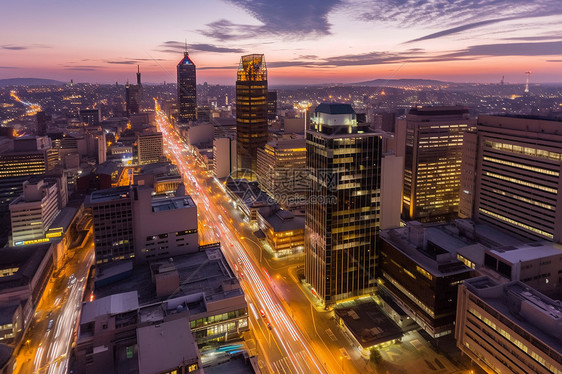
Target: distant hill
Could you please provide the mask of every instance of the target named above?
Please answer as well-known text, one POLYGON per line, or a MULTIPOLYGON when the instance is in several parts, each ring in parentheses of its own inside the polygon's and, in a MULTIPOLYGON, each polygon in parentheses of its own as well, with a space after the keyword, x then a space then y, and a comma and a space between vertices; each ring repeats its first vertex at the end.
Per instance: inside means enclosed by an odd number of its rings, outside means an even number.
POLYGON ((46 85, 62 85, 66 83, 64 82, 50 79, 32 78, 11 78, 9 79, 0 79, 0 87, 13 86, 25 86, 46 85))
POLYGON ((439 80, 417 79, 378 79, 374 80, 355 83, 352 85, 359 86, 364 86, 387 87, 410 87, 423 85, 426 86, 430 85, 433 86, 444 85, 449 84, 448 82, 438 81, 439 80))

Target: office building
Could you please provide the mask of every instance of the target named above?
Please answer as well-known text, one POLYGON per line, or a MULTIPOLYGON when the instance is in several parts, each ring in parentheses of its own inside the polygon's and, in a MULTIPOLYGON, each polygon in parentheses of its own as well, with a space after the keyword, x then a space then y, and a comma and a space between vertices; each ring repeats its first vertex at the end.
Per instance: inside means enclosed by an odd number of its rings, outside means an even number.
POLYGON ((42 179, 23 182, 23 194, 10 203, 9 207, 11 220, 12 236, 12 242, 16 245, 34 244, 38 240, 46 239, 45 235, 51 224, 61 209, 59 205, 60 196, 58 187, 56 183, 47 183, 42 179))
POLYGON ((459 216, 470 218, 477 222, 488 222, 512 234, 532 240, 544 239, 562 243, 562 200, 560 192, 562 180, 560 179, 562 154, 562 120, 546 119, 531 117, 520 117, 483 115, 478 117, 478 123, 475 130, 465 134, 465 145, 463 153, 459 216))
POLYGON ((229 177, 236 168, 236 140, 226 137, 222 137, 213 139, 213 155, 214 165, 213 163, 215 177, 220 179, 229 177))
POLYGON ((308 173, 306 167, 306 142, 303 136, 287 136, 289 135, 269 141, 263 148, 258 149, 257 154, 257 178, 260 189, 265 192, 286 209, 305 205, 307 187, 308 173))
POLYGON ((98 264, 133 258, 135 254, 133 216, 132 208, 133 200, 133 192, 131 188, 127 186, 92 192, 86 199, 85 205, 92 208, 94 231, 95 255, 98 264))
POLYGON ((135 260, 140 263, 152 259, 173 256, 197 251, 199 247, 197 224, 197 208, 190 196, 152 196, 153 189, 149 187, 134 187, 133 213, 135 248, 135 260))
POLYGON ((179 122, 186 123, 190 121, 195 121, 197 118, 197 107, 196 84, 196 66, 190 58, 188 52, 184 51, 184 56, 177 66, 178 112, 179 118, 179 122))
POLYGON ((132 85, 127 82, 126 87, 125 85, 126 91, 126 115, 129 116, 133 114, 138 114, 140 110, 140 105, 142 93, 141 75, 140 71, 140 67, 138 65, 137 78, 137 85, 132 85))
POLYGON ((277 118, 277 91, 268 91, 267 96, 267 115, 268 121, 275 121, 277 118))
POLYGON ((301 216, 295 216, 292 212, 281 209, 275 205, 259 208, 257 214, 257 222, 260 229, 258 235, 263 237, 273 252, 275 257, 289 255, 302 252, 304 248, 304 237, 305 219, 301 216))
POLYGON ((267 122, 268 110, 267 99, 268 95, 267 72, 265 58, 263 54, 254 54, 241 57, 237 74, 236 89, 236 110, 237 132, 237 168, 240 176, 250 180, 255 180, 255 174, 257 170, 257 150, 265 145, 268 139, 268 120, 267 122))
POLYGON ((77 367, 85 373, 121 373, 125 367, 129 373, 155 368, 169 370, 168 363, 174 360, 168 354, 181 353, 189 371, 197 373, 200 363, 193 354, 193 339, 199 347, 241 338, 242 333, 248 330, 248 307, 239 283, 217 244, 199 248, 197 252, 142 264, 136 264, 133 270, 114 278, 114 282, 108 282, 95 288, 95 301, 83 303, 76 346, 77 367), (182 346, 170 348, 170 353, 154 356, 169 343, 182 346), (164 331, 164 339, 152 335, 164 331), (154 343, 161 343, 164 347, 156 347, 154 343), (143 370, 135 365, 144 366, 143 370), (104 347, 97 350, 93 347, 104 347))
POLYGON ((488 277, 478 277, 466 281, 458 288, 458 301, 455 334, 457 346, 487 373, 512 373, 516 374, 539 373, 562 374, 562 345, 560 339, 562 335, 562 305, 518 281, 500 284, 488 277))
POLYGON ((405 160, 404 169, 403 199, 402 216, 403 220, 417 220, 425 222, 442 221, 457 217, 459 198, 459 187, 461 168, 461 157, 464 132, 472 127, 474 123, 470 118, 468 109, 461 107, 422 107, 411 109, 404 120, 398 120, 396 126, 396 138, 397 146, 400 150, 397 155, 404 155, 405 160))
POLYGON ((137 138, 138 164, 141 165, 159 162, 163 154, 163 140, 162 133, 157 132, 151 133, 139 134, 137 138))
POLYGON ((312 128, 306 132, 307 166, 310 170, 305 223, 305 277, 324 305, 333 304, 339 300, 373 291, 375 285, 375 262, 376 240, 380 216, 380 183, 382 142, 380 134, 371 132, 367 125, 361 125, 357 123, 355 111, 349 104, 321 104, 316 108, 312 123, 312 128))
POLYGON ((409 221, 405 227, 386 230, 380 232, 381 243, 379 254, 379 283, 381 291, 392 298, 408 316, 434 338, 453 333, 456 305, 457 285, 473 276, 474 271, 461 262, 457 257, 457 251, 462 248, 473 248, 474 242, 455 235, 455 230, 448 225, 423 224, 417 221, 409 221))
POLYGON ((36 135, 39 136, 46 136, 47 134, 47 124, 50 119, 50 115, 49 117, 44 111, 40 111, 36 113, 37 124, 37 128, 36 135))
POLYGON ((90 126, 99 126, 101 121, 101 116, 100 109, 80 109, 79 111, 79 115, 80 119, 85 125, 90 126))

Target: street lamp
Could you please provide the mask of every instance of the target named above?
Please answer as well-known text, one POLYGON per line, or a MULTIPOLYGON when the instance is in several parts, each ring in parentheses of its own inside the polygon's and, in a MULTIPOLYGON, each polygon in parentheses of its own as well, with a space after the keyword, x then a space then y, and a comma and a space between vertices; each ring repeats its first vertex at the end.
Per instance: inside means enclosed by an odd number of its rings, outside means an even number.
POLYGON ((252 242, 258 247, 260 255, 260 257, 259 262, 261 266, 263 254, 263 249, 261 245, 255 241, 247 237, 241 236, 243 237, 239 237, 244 240, 248 240, 252 242))
POLYGON ((344 368, 343 363, 344 365, 343 360, 343 356, 339 356, 341 364, 342 372, 343 374, 344 372, 344 368))

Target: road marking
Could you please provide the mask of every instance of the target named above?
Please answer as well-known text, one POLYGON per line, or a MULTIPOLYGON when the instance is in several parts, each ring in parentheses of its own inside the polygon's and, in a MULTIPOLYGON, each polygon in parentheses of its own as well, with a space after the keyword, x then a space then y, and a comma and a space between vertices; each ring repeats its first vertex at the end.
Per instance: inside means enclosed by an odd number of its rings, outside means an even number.
POLYGON ((340 353, 341 351, 342 356, 349 360, 350 360, 350 357, 346 349, 344 348, 340 348, 340 353))

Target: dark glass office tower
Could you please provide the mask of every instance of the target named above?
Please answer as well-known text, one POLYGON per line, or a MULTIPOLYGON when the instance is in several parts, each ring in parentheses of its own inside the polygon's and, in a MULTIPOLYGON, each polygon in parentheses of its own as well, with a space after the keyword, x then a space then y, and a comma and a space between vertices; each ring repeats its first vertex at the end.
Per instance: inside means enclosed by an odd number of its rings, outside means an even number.
POLYGON ((381 146, 382 142, 381 135, 370 130, 368 124, 357 123, 356 113, 349 104, 321 104, 316 108, 315 115, 311 118, 312 126, 306 133, 307 166, 310 172, 307 198, 305 228, 305 277, 325 306, 347 298, 371 292, 375 285, 375 258, 376 242, 380 221, 381 146))
POLYGON ((237 74, 236 89, 237 147, 237 167, 239 170, 239 177, 243 177, 254 181, 257 168, 257 150, 262 147, 267 143, 268 135, 268 123, 267 119, 268 111, 267 99, 268 95, 267 74, 265 59, 263 54, 255 54, 251 55, 242 56, 237 74))
POLYGON ((128 117, 132 114, 137 114, 140 110, 140 106, 142 91, 140 67, 138 65, 138 70, 136 74, 137 76, 137 85, 131 85, 127 82, 126 89, 126 113, 128 117))
POLYGON ((196 120, 197 118, 196 82, 196 66, 190 58, 188 52, 184 52, 184 56, 177 66, 177 83, 178 93, 179 115, 179 121, 183 123, 196 120))

